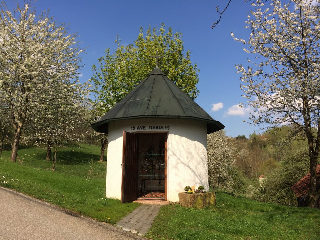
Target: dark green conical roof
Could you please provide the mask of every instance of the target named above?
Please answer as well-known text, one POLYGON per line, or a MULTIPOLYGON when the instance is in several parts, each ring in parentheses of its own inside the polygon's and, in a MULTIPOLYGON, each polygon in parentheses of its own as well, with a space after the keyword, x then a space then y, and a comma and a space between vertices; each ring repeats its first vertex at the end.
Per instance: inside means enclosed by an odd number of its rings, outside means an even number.
POLYGON ((162 72, 159 68, 155 68, 146 79, 143 80, 140 84, 96 122, 91 125, 98 132, 108 133, 108 124, 110 121, 145 118, 157 118, 188 119, 202 121, 207 123, 207 133, 211 133, 223 129, 224 125, 215 120, 186 94, 162 72))

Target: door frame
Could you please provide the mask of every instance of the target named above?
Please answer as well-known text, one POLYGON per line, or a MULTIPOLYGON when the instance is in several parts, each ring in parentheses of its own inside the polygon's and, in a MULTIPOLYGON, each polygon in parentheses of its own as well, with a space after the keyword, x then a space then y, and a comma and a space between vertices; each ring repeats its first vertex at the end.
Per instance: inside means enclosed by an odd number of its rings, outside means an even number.
POLYGON ((138 170, 137 147, 137 137, 139 133, 144 134, 166 134, 165 145, 165 180, 165 201, 167 201, 167 165, 168 167, 167 160, 167 144, 169 132, 129 132, 123 131, 123 142, 122 165, 122 173, 121 196, 121 202, 123 203, 127 202, 131 202, 137 199, 138 185, 138 170), (133 179, 131 180, 135 182, 130 184, 136 192, 131 196, 126 196, 127 194, 127 190, 128 186, 126 177, 128 176, 127 172, 126 171, 126 164, 128 157, 129 152, 137 155, 130 159, 135 160, 135 164, 133 168, 129 170, 131 170, 135 171, 135 172, 133 179), (135 140, 133 140, 133 144, 131 146, 136 149, 128 149, 128 139, 131 140, 133 139, 131 137, 135 138, 135 140))

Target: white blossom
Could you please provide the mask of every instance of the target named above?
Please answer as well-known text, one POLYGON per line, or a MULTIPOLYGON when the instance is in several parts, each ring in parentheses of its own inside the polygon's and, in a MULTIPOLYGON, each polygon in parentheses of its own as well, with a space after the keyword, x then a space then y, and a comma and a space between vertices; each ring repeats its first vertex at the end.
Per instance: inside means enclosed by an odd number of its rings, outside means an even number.
MULTIPOLYGON (((71 87, 77 78, 81 59, 79 55, 81 51, 78 46, 76 40, 77 36, 74 34, 68 34, 63 24, 58 24, 44 12, 40 15, 36 15, 35 9, 26 4, 22 8, 18 5, 14 14, 6 8, 5 2, 0 5, 0 52, 0 95, 1 105, 8 106, 7 109, 15 134, 13 144, 13 153, 17 150, 22 131, 26 124, 37 123, 38 125, 45 114, 47 123, 50 123, 53 115, 58 113, 53 110, 58 102, 66 104, 65 99, 70 95, 78 94, 77 90, 71 87), (47 110, 53 108, 51 112, 47 110)), ((12 154, 11 159, 15 162, 15 158, 12 154)), ((72 104, 72 101, 67 104, 72 104)))
POLYGON ((215 187, 219 187, 228 190, 232 188, 233 181, 231 173, 236 156, 236 150, 233 144, 230 139, 226 136, 224 130, 219 131, 208 135, 207 140, 208 169, 210 186, 215 187))
POLYGON ((253 123, 258 124, 265 123, 271 126, 280 126, 286 124, 291 124, 304 133, 308 140, 310 164, 310 206, 315 206, 316 198, 320 184, 316 177, 316 167, 318 160, 320 145, 320 103, 319 99, 320 91, 320 14, 318 1, 302 0, 293 0, 285 2, 277 0, 269 0, 270 8, 263 7, 260 1, 254 1, 254 9, 246 22, 246 28, 251 30, 250 38, 246 41, 234 37, 235 41, 246 42, 245 50, 254 56, 249 63, 250 67, 246 68, 239 64, 237 70, 241 75, 241 87, 248 102, 244 104, 252 107, 253 111, 250 118, 253 123))

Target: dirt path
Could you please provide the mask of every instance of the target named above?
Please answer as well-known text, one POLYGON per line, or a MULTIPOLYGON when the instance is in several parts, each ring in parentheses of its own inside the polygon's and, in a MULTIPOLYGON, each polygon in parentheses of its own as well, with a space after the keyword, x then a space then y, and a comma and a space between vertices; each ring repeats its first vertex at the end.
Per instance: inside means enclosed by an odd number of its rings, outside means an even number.
POLYGON ((29 197, 11 190, 0 187, 0 239, 60 239, 58 240, 67 239, 115 239, 119 240, 134 239, 146 239, 131 233, 123 231, 109 224, 101 223, 85 217, 75 216, 66 213, 59 208, 38 200, 29 197))

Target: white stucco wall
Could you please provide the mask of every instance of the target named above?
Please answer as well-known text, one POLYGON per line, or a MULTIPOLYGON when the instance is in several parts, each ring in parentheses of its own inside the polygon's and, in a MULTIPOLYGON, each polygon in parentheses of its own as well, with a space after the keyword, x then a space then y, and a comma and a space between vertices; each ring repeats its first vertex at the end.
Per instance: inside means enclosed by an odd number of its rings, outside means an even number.
POLYGON ((109 141, 107 157, 107 168, 106 191, 106 197, 121 199, 122 169, 122 165, 123 131, 132 132, 168 132, 167 147, 167 201, 178 202, 178 193, 183 191, 186 185, 195 186, 203 185, 208 190, 208 181, 207 154, 206 149, 207 143, 206 124, 198 121, 174 119, 136 119, 134 120, 129 120, 113 122, 109 123, 109 128, 108 139, 109 141), (163 130, 154 129, 150 131, 149 126, 158 126, 169 127, 169 129, 163 130), (144 126, 144 130, 138 129, 138 126, 144 126))

